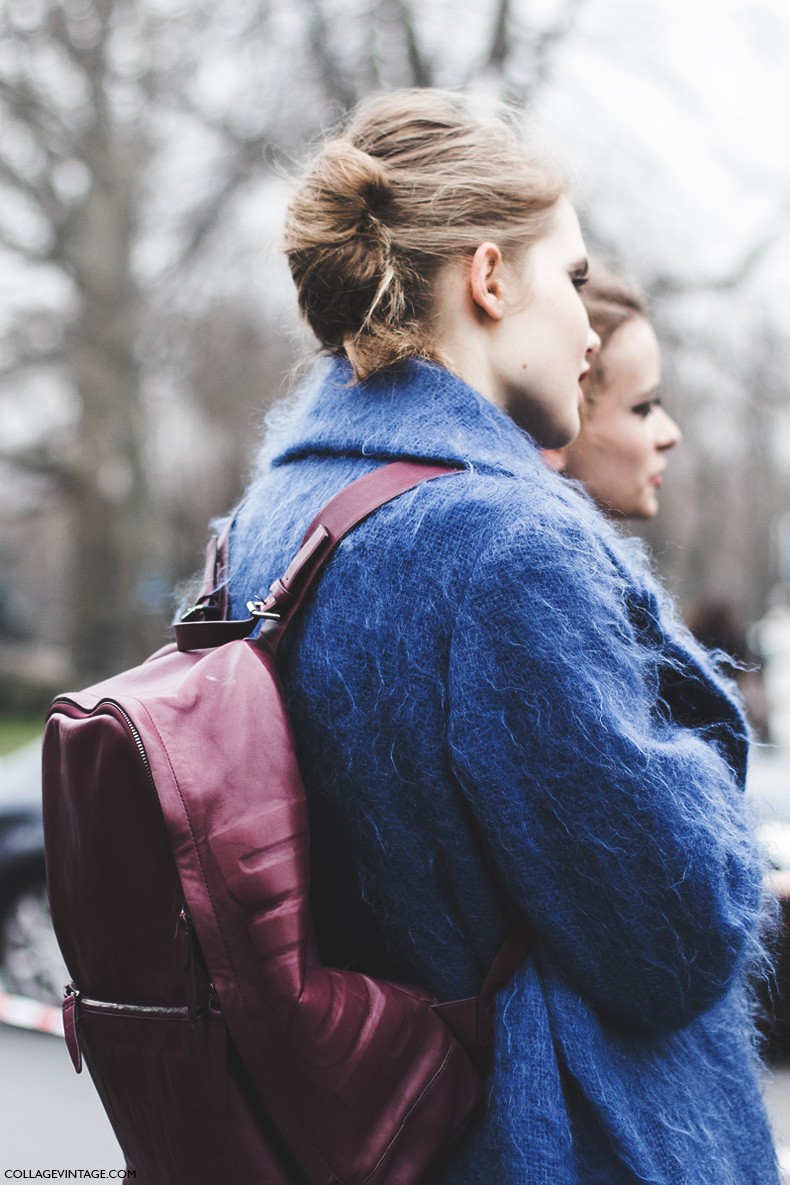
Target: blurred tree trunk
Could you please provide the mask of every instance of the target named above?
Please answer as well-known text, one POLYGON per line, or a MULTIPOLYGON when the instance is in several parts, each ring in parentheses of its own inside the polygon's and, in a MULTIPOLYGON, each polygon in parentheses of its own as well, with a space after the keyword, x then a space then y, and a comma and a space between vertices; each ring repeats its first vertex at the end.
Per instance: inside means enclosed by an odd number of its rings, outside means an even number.
POLYGON ((143 410, 135 347, 141 319, 142 297, 132 273, 132 253, 137 239, 142 172, 147 161, 142 116, 144 104, 140 81, 128 68, 128 47, 135 46, 137 10, 128 0, 90 0, 78 7, 51 0, 36 8, 10 4, 0 17, 3 41, 15 51, 0 70, 0 110, 7 130, 0 178, 32 215, 15 226, 12 213, 3 220, 2 241, 43 272, 56 267, 71 284, 73 297, 63 315, 62 348, 54 363, 78 396, 79 420, 74 448, 60 462, 60 478, 72 509, 69 638, 77 682, 86 683, 142 658, 152 639, 141 597, 141 582, 150 567, 151 545, 157 534, 145 475, 143 410))
POLYGON ((72 624, 72 644, 78 682, 87 682, 140 660, 151 646, 152 617, 144 612, 142 590, 158 534, 145 468, 145 426, 138 361, 135 352, 141 316, 141 295, 129 268, 135 238, 139 151, 133 143, 99 141, 94 135, 91 151, 96 159, 94 179, 84 204, 72 220, 64 250, 81 296, 79 311, 65 342, 64 359, 81 400, 82 413, 72 489, 73 521, 73 587, 78 590, 72 624))

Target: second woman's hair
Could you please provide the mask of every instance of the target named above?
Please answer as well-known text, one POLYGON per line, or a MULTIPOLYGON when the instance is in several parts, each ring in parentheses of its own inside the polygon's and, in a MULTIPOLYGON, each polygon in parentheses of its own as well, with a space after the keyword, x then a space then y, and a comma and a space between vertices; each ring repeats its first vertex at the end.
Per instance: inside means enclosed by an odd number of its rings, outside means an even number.
POLYGON ((492 119, 472 115, 467 98, 453 92, 414 90, 380 95, 360 104, 343 131, 325 142, 294 191, 287 214, 284 245, 303 314, 323 347, 348 356, 358 379, 412 355, 439 359, 432 343, 431 322, 436 279, 445 262, 472 253, 485 238, 494 238, 503 252, 525 250, 545 232, 551 210, 566 186, 559 173, 525 145, 511 113, 502 108, 492 119))
POLYGON ((638 317, 647 318, 647 309, 645 300, 638 288, 611 272, 599 262, 593 262, 582 294, 592 328, 600 339, 600 348, 592 360, 590 372, 585 387, 585 398, 588 403, 594 403, 596 392, 606 380, 606 351, 607 343, 621 326, 638 317))

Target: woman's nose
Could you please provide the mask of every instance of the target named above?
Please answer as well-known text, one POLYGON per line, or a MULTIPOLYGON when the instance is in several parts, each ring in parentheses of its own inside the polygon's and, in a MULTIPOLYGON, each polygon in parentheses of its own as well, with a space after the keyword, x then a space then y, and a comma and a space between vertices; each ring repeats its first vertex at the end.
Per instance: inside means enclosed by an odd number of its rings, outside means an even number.
POLYGON ((659 414, 659 421, 656 445, 660 450, 667 450, 673 448, 682 441, 682 433, 678 425, 666 411, 661 407, 656 409, 659 414))
POLYGON ((601 345, 601 340, 598 334, 590 327, 588 333, 587 344, 585 352, 585 358, 589 360, 597 353, 601 345))

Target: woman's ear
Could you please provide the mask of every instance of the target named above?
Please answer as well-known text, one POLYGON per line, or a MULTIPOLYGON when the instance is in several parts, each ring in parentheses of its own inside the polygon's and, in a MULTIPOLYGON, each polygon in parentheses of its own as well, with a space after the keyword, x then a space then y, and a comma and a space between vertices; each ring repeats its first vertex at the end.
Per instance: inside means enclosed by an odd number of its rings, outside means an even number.
POLYGON ((478 246, 472 259, 470 277, 471 296, 475 305, 492 320, 500 320, 504 314, 504 293, 502 281, 503 262, 500 250, 496 244, 487 241, 478 246))
POLYGON ((564 471, 567 459, 566 452, 567 446, 556 449, 541 449, 541 455, 547 466, 555 472, 562 474, 564 471))

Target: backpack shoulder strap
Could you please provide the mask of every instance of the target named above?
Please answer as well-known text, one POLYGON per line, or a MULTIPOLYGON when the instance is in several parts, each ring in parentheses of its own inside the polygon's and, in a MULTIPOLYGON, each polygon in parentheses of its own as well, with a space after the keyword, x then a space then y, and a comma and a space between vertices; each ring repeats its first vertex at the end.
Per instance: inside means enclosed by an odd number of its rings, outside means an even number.
POLYGON ((212 601, 219 610, 224 619, 227 615, 227 582, 229 541, 234 519, 229 516, 222 524, 221 529, 217 528, 211 536, 206 549, 203 579, 197 603, 212 601))
POLYGON ((299 552, 283 575, 274 581, 266 600, 248 602, 248 608, 252 615, 274 623, 263 628, 270 648, 275 653, 288 626, 297 614, 313 584, 339 542, 356 526, 381 506, 425 481, 462 470, 458 467, 418 461, 405 461, 388 464, 358 479, 343 489, 326 504, 306 530, 299 552))
MULTIPOLYGON (((249 636, 260 620, 273 623, 265 628, 269 646, 275 651, 288 625, 298 611, 308 591, 336 546, 347 533, 382 505, 426 480, 461 471, 460 467, 423 461, 401 461, 387 464, 358 479, 344 488, 325 505, 307 529, 298 552, 284 574, 273 582, 268 597, 248 602, 249 618, 232 621, 224 620, 225 599, 217 596, 217 585, 204 592, 198 602, 174 628, 178 650, 185 651, 214 647, 229 641, 249 636)), ((228 534, 227 530, 222 538, 212 540, 207 556, 206 579, 209 584, 216 581, 217 574, 226 570, 228 534)))
MULTIPOLYGON (((455 466, 419 461, 403 461, 384 465, 345 487, 328 502, 308 526, 297 554, 283 575, 273 582, 267 598, 248 602, 249 618, 238 621, 217 620, 225 603, 219 595, 226 571, 229 528, 215 542, 207 558, 205 596, 175 629, 179 651, 217 647, 227 641, 248 636, 261 619, 264 623, 266 646, 272 655, 337 544, 356 526, 379 507, 427 480, 463 470, 455 466)), ((535 939, 524 917, 513 921, 477 996, 433 1005, 483 1074, 488 1068, 492 1047, 491 998, 524 960, 535 939)), ((211 958, 208 967, 214 976, 211 958)), ((192 857, 185 854, 184 859, 192 862, 192 857)))

